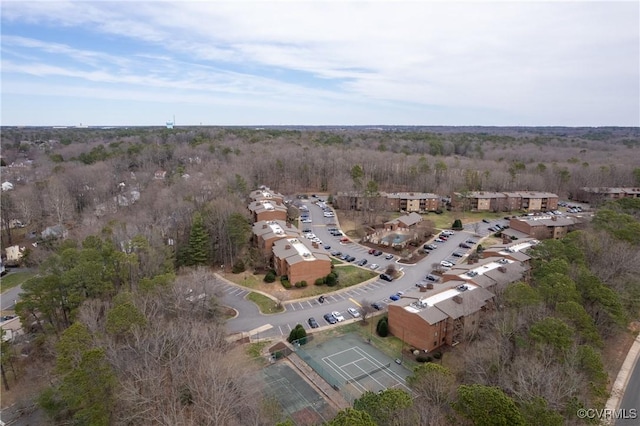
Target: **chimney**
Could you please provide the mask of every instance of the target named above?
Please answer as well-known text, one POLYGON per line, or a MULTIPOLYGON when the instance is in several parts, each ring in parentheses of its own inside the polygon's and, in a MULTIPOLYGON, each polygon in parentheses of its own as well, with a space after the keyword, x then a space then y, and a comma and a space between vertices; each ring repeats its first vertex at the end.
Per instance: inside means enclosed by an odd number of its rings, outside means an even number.
POLYGON ((435 286, 431 283, 428 283, 426 287, 426 289, 433 289, 434 287, 435 286))
POLYGON ((503 266, 501 266, 497 268, 498 270, 499 271, 503 273, 506 273, 506 268, 503 266))
POLYGON ((552 222, 553 221, 557 221, 557 215, 556 217, 555 215, 551 217, 552 222))
POLYGON ((319 243, 313 242, 312 245, 314 248, 318 248, 319 247, 318 244, 319 243))
POLYGON ((427 284, 427 286, 420 286, 419 288, 419 292, 426 292, 428 288, 429 285, 433 286, 431 284, 427 284))
POLYGON ((285 246, 285 250, 288 250, 292 248, 292 246, 288 244, 286 245, 285 246))
POLYGON ((292 226, 290 222, 287 222, 286 224, 287 228, 291 228, 292 226))
POLYGON ((452 299, 455 303, 459 304, 463 304, 462 303, 463 300, 461 296, 457 295, 452 298, 452 299))
POLYGON ((281 205, 281 203, 280 199, 276 199, 276 203, 277 205, 281 205))
POLYGON ((467 260, 467 264, 473 264, 474 262, 472 258, 470 257, 468 257, 467 260))
POLYGON ((267 224, 263 224, 262 227, 262 229, 266 229, 267 228, 267 224))

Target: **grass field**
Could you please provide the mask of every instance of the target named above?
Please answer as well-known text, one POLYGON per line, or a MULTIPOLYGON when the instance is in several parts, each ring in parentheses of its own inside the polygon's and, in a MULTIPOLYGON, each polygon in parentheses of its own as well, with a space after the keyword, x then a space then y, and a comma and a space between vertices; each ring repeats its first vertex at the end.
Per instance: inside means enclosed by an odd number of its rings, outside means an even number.
POLYGON ((0 292, 3 292, 9 289, 17 286, 21 284, 30 278, 37 274, 34 272, 12 272, 0 278, 0 292))
POLYGON ((255 303, 259 308, 262 313, 267 314, 279 313, 284 311, 284 308, 279 304, 270 298, 265 296, 262 294, 254 292, 248 293, 247 299, 255 303))
POLYGON ((272 283, 265 283, 263 274, 256 275, 246 272, 239 274, 224 274, 225 278, 239 285, 268 294, 281 301, 317 296, 338 290, 358 284, 376 276, 377 273, 348 264, 335 266, 335 270, 338 274, 339 285, 333 287, 329 287, 325 285, 318 286, 310 282, 306 288, 297 288, 285 289, 278 280, 272 283))

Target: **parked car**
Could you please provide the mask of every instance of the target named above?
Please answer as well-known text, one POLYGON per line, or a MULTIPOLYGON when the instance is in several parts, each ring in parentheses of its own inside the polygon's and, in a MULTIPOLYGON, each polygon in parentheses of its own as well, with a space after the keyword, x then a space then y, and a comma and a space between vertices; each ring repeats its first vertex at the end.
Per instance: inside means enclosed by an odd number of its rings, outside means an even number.
POLYGON ((304 219, 302 219, 302 223, 312 223, 312 219, 308 218, 304 219))
POLYGON ((355 318, 361 317, 359 312, 356 308, 351 307, 347 309, 348 313, 355 318))
POLYGON ((374 270, 378 268, 379 266, 378 264, 374 263, 373 262, 370 266, 370 269, 374 270))
POLYGON ((336 324, 337 322, 336 318, 331 314, 326 314, 325 313, 324 318, 329 324, 336 324))
POLYGON ((459 246, 460 248, 464 248, 468 249, 472 247, 469 244, 465 243, 460 243, 459 246))
POLYGON ((494 227, 489 227, 488 230, 492 232, 497 232, 497 229, 494 227))
POLYGON ((440 238, 436 238, 434 241, 438 243, 443 243, 446 241, 440 238))
POLYGON ((441 233, 447 236, 451 236, 455 234, 453 231, 449 230, 446 230, 441 233))
POLYGON ((337 257, 339 257, 343 254, 339 251, 333 251, 332 250, 331 255, 337 257))
POLYGON ((357 262, 358 267, 359 266, 363 266, 367 264, 368 263, 367 259, 364 259, 364 258, 357 262))
POLYGON ((397 294, 393 294, 389 297, 392 301, 396 301, 400 299, 400 296, 397 294))
POLYGON ((453 251, 452 256, 457 257, 459 258, 464 256, 464 254, 459 252, 454 252, 453 251))
POLYGON ((390 260, 394 259, 394 255, 390 254, 387 254, 385 257, 386 260, 390 260))
POLYGON ((337 320, 335 321, 341 322, 345 320, 344 316, 342 316, 342 314, 336 311, 334 311, 333 313, 332 311, 332 316, 337 320))
POLYGON ((471 239, 470 239, 466 241, 467 244, 471 244, 472 245, 476 244, 476 241, 471 239))
POLYGON ((375 302, 371 304, 372 307, 377 310, 382 310, 383 308, 381 304, 377 302, 375 302))
POLYGON ((429 273, 426 277, 426 279, 430 281, 435 282, 439 281, 439 278, 437 276, 430 274, 429 273))
POLYGON ((393 276, 392 278, 390 275, 383 273, 379 275, 379 277, 384 280, 390 282, 394 281, 393 280, 393 276))
POLYGON ((331 248, 331 246, 329 245, 325 245, 322 247, 326 250, 330 250, 331 248))
POLYGON ((422 247, 426 250, 434 250, 438 248, 439 247, 435 244, 426 244, 422 247))
POLYGON ((453 267, 454 265, 453 263, 446 260, 444 260, 440 262, 440 265, 446 267, 453 267))
POLYGON ((356 260, 357 259, 353 256, 349 256, 346 260, 348 261, 346 262, 352 262, 356 260))
POLYGON ((311 328, 318 328, 319 326, 319 325, 315 319, 316 318, 311 317, 308 319, 308 323, 311 328))
POLYGON ((482 222, 486 223, 490 223, 491 222, 487 219, 482 219, 482 222))
POLYGON ((375 256, 379 256, 383 254, 383 252, 379 250, 377 250, 372 254, 375 256))

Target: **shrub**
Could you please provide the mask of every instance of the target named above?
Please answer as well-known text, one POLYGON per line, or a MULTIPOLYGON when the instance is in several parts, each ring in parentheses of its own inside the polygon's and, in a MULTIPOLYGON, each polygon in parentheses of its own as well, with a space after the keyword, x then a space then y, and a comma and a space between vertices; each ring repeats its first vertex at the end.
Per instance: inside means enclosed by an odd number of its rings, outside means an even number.
POLYGON ((386 317, 383 317, 378 321, 376 329, 377 334, 381 337, 387 337, 389 333, 388 321, 386 317))
POLYGON ((325 277, 321 277, 317 279, 316 279, 314 284, 318 286, 326 284, 325 283, 325 277))
POLYGON ((288 280, 288 276, 286 275, 282 275, 280 278, 281 283, 282 281, 286 281, 288 280))
POLYGON ((291 289, 292 287, 291 283, 288 280, 284 279, 286 280, 281 280, 281 282, 282 286, 286 289, 291 289))
POLYGON ((442 353, 440 352, 437 352, 433 353, 433 358, 436 359, 441 359, 442 357, 442 353))
POLYGON ((300 287, 302 288, 307 287, 308 284, 306 280, 302 280, 300 283, 300 287))
POLYGON ((236 274, 244 272, 246 269, 244 262, 241 260, 239 260, 235 262, 232 268, 232 273, 236 274))
POLYGON ((292 329, 289 336, 287 340, 289 343, 293 343, 297 341, 300 345, 302 345, 306 344, 306 339, 307 335, 306 331, 302 325, 301 324, 297 324, 294 329, 292 329))
POLYGON ((268 271, 264 278, 264 281, 268 283, 272 283, 275 282, 276 278, 276 275, 274 271, 273 270, 269 270, 271 271, 268 271))
POLYGON ((419 355, 416 357, 416 361, 420 363, 430 362, 432 361, 432 357, 430 356, 419 355))
POLYGON ((325 281, 326 281, 327 286, 333 287, 333 286, 337 285, 337 278, 335 274, 333 273, 329 273, 331 274, 328 274, 325 281))
POLYGON ((452 228, 454 230, 462 230, 463 228, 463 227, 462 223, 460 219, 455 219, 453 223, 452 228))

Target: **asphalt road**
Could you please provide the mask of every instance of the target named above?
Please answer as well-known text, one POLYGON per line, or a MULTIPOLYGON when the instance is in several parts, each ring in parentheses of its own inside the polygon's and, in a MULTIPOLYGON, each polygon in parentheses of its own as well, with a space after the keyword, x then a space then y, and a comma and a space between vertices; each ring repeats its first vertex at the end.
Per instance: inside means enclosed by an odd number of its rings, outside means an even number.
POLYGON ((637 426, 640 422, 640 363, 636 359, 636 363, 627 384, 620 406, 621 411, 617 414, 621 417, 616 420, 615 425, 618 426, 637 426))
POLYGON ((330 325, 323 319, 323 315, 337 310, 347 319, 353 318, 347 313, 347 308, 377 302, 385 307, 390 301, 389 297, 397 292, 415 288, 415 284, 424 280, 426 275, 432 271, 432 265, 446 259, 455 264, 465 259, 450 256, 455 251, 468 253, 472 250, 458 248, 459 244, 470 239, 477 241, 491 233, 487 228, 497 223, 506 224, 506 220, 495 220, 490 223, 480 223, 477 229, 480 237, 476 236, 474 226, 470 225, 463 231, 457 232, 444 243, 435 243, 439 247, 418 263, 413 265, 399 264, 396 255, 393 260, 385 260, 386 253, 378 257, 368 253, 368 248, 352 242, 340 243, 340 237, 333 237, 326 229, 335 226, 335 219, 323 217, 323 211, 309 200, 305 203, 308 207, 312 223, 303 224, 302 228, 309 228, 323 243, 332 246, 328 251, 338 250, 356 257, 354 264, 364 258, 369 262, 362 268, 370 270, 371 263, 380 264, 375 273, 382 273, 390 262, 394 262, 397 270, 402 271, 402 276, 390 283, 379 278, 373 279, 363 284, 325 295, 325 303, 320 303, 316 298, 302 301, 284 302, 285 312, 279 314, 267 315, 261 314, 253 304, 243 299, 250 290, 228 283, 220 283, 223 303, 237 309, 239 316, 226 322, 228 333, 250 332, 258 329, 257 337, 286 337, 297 324, 303 324, 306 329, 310 329, 307 320, 313 316, 321 327, 330 325))

